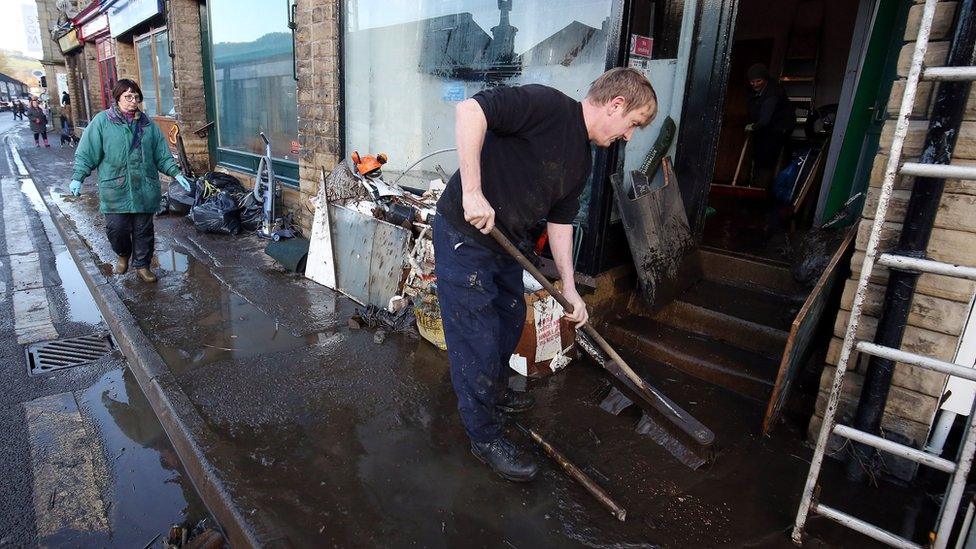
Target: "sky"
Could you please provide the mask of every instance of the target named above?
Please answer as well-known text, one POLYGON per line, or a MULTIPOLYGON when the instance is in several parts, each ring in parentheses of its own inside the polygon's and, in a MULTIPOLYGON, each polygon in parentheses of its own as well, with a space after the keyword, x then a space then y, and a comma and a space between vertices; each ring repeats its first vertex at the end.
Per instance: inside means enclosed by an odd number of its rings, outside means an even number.
POLYGON ((43 32, 37 27, 36 18, 36 3, 32 0, 0 0, 2 16, 0 16, 0 49, 18 50, 30 57, 40 59, 42 55, 39 39, 43 39, 43 32), (33 44, 29 43, 28 34, 25 30, 25 18, 33 27, 33 44))

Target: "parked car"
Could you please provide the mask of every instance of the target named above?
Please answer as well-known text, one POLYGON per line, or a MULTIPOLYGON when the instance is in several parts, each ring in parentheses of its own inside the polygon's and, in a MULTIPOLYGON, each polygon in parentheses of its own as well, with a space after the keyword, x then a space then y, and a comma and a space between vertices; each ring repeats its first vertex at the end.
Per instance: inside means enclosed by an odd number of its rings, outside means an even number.
POLYGON ((7 111, 9 111, 12 107, 12 102, 7 100, 0 100, 0 112, 7 111))

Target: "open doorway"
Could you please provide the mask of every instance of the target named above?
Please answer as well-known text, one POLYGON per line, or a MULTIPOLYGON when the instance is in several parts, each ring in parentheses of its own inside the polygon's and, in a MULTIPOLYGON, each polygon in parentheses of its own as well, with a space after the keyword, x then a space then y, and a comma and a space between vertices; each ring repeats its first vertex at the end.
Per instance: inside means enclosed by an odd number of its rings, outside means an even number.
POLYGON ((857 70, 850 70, 851 49, 860 10, 848 0, 740 0, 738 9, 719 141, 701 244, 706 247, 741 254, 774 263, 790 264, 796 239, 791 237, 813 225, 824 170, 835 128, 837 106, 857 76, 857 70))

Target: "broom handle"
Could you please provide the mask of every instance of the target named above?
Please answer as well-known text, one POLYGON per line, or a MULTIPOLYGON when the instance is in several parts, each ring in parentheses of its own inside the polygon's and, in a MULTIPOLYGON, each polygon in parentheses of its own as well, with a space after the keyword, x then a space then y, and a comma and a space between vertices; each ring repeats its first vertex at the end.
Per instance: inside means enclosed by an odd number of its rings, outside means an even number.
MULTIPOLYGON (((573 307, 565 297, 514 245, 496 226, 492 228, 490 234, 502 247, 508 253, 548 291, 567 312, 572 313, 573 307)), ((624 360, 588 321, 581 328, 621 369, 626 376, 638 387, 643 391, 647 391, 647 383, 630 368, 624 360)))

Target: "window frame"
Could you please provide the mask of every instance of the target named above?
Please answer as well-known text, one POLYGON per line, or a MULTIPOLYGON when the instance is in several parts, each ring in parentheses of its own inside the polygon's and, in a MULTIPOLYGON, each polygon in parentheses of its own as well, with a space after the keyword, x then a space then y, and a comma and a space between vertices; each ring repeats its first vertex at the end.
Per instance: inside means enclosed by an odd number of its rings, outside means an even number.
MULTIPOLYGON (((157 105, 158 110, 162 111, 162 100, 158 59, 156 45, 156 35, 166 32, 168 34, 168 26, 152 27, 145 33, 133 36, 133 46, 135 50, 135 55, 137 67, 137 74, 141 75, 143 67, 139 58, 139 43, 143 40, 148 40, 152 59, 153 71, 155 75, 154 88, 157 105)), ((171 117, 165 114, 157 114, 152 116, 158 118, 164 118, 170 120, 175 120, 175 117, 171 117)), ((173 95, 175 101, 175 86, 174 84, 173 95)), ((145 87, 144 81, 141 86, 145 87)))
MULTIPOLYGON (((199 5, 201 26, 201 45, 205 101, 206 105, 207 120, 213 124, 208 133, 208 151, 214 164, 239 172, 256 174, 262 156, 252 153, 232 149, 220 146, 217 124, 216 92, 212 45, 210 2, 204 2, 199 5)), ((285 187, 299 189, 299 162, 273 157, 275 176, 285 187)), ((292 61, 294 65, 296 56, 294 47, 292 53, 292 61)), ((301 132, 300 127, 296 139, 301 132)))

